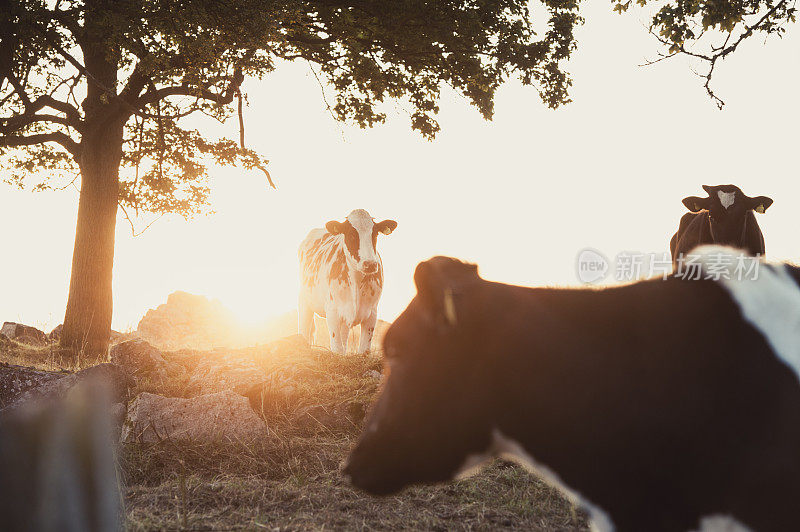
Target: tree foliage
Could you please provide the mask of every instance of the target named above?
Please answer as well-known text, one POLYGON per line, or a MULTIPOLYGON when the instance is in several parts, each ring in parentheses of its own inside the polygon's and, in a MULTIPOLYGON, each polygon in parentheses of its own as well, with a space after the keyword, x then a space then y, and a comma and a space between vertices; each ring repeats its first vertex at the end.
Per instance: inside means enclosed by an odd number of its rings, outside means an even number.
MULTIPOLYGON (((264 170, 265 161, 244 146, 244 138, 210 140, 181 120, 192 113, 201 113, 223 122, 235 115, 243 97, 241 86, 244 78, 265 76, 284 60, 306 60, 336 95, 330 110, 339 119, 367 127, 385 121, 384 103, 391 99, 403 101, 410 114, 411 127, 430 139, 440 130, 436 118, 442 87, 450 86, 465 96, 486 119, 492 117, 494 92, 511 76, 536 86, 543 101, 552 108, 566 102, 571 81, 561 66, 575 47, 573 30, 580 21, 577 0, 546 0, 531 13, 527 0, 394 1, 374 0, 271 1, 267 0, 10 0, 0 8, 0 146, 5 181, 27 184, 34 173, 45 171, 53 175, 79 171, 84 139, 98 123, 88 119, 98 105, 106 119, 125 122, 119 189, 119 205, 141 211, 190 215, 202 210, 208 199, 208 163, 237 164, 264 170), (89 50, 101 46, 107 65, 90 60, 89 50), (99 101, 86 99, 90 85, 102 91, 99 101), (534 19, 546 30, 539 36, 533 30, 534 19)), ((32 184, 38 188, 52 187, 52 180, 32 184)))
MULTIPOLYGON (((650 30, 663 47, 656 62, 679 55, 689 56, 699 60, 707 66, 701 75, 704 79, 704 86, 709 96, 721 109, 725 102, 712 90, 711 81, 717 64, 735 51, 746 40, 757 35, 780 37, 785 33, 788 25, 796 21, 796 0, 635 0, 635 5, 652 10, 650 30)), ((611 0, 615 11, 622 13, 628 11, 634 0, 611 0)))

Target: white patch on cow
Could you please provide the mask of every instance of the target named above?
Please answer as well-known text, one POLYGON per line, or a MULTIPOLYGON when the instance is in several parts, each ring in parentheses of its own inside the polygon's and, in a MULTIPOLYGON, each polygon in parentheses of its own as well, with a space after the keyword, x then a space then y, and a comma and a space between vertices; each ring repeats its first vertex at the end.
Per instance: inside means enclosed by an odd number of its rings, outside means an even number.
POLYGON ((727 515, 712 515, 704 517, 700 520, 700 528, 698 532, 752 532, 750 528, 741 523, 731 516, 727 515))
POLYGON ((718 195, 721 205, 727 210, 734 203, 736 194, 735 192, 728 192, 718 191, 718 195))
POLYGON ((477 453, 468 455, 464 462, 458 470, 454 478, 456 480, 462 480, 477 474, 490 461, 495 457, 488 453, 477 453))
POLYGON ((347 216, 347 219, 356 230, 359 236, 359 248, 358 253, 359 255, 358 268, 362 269, 365 262, 371 262, 376 263, 378 260, 377 253, 372 240, 372 234, 375 223, 372 218, 366 210, 360 209, 356 209, 347 216))
POLYGON ((607 513, 564 484, 557 474, 542 464, 536 462, 524 448, 517 442, 505 436, 498 430, 494 428, 491 445, 484 453, 469 454, 455 476, 459 480, 477 473, 486 464, 494 458, 499 457, 513 461, 532 473, 537 475, 564 494, 573 504, 585 510, 589 515, 591 523, 591 530, 599 532, 612 532, 615 527, 607 513))
POLYGON ((729 256, 725 264, 728 275, 720 280, 740 309, 743 317, 762 333, 776 355, 800 377, 800 289, 783 264, 768 265, 763 262, 759 264, 757 274, 745 279, 738 279, 736 273, 737 260, 745 251, 722 246, 701 246, 691 252, 699 256, 699 262, 705 271, 712 264, 716 272, 720 269, 719 256, 729 256))
POLYGON ((573 504, 582 508, 589 514, 591 530, 599 532, 612 532, 615 528, 612 521, 606 512, 586 499, 570 488, 560 479, 558 475, 543 464, 539 463, 517 442, 504 436, 499 430, 495 429, 493 435, 493 447, 498 456, 514 461, 524 467, 529 471, 538 475, 552 486, 560 490, 573 504))

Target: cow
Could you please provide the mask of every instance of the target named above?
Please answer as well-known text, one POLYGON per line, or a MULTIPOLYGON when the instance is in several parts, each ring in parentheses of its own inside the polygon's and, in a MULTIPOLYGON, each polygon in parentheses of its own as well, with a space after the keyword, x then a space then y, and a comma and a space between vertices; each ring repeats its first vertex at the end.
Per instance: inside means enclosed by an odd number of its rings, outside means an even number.
POLYGON ((703 198, 692 196, 685 198, 682 202, 690 212, 683 215, 680 221, 678 229, 670 241, 670 248, 673 264, 678 265, 679 260, 695 247, 705 244, 725 245, 747 250, 750 255, 765 255, 765 240, 752 211, 762 214, 772 205, 773 200, 766 196, 748 197, 736 185, 723 185, 713 186, 703 185, 702 187, 709 197, 703 198))
POLYGON ((522 287, 486 281, 479 276, 476 266, 441 256, 419 264, 414 274, 418 294, 388 330, 384 339, 385 371, 381 391, 366 420, 362 435, 348 458, 342 473, 357 487, 373 494, 391 494, 412 483, 433 483, 459 478, 495 456, 507 457, 522 462, 572 494, 585 509, 598 529, 625 531, 686 531, 708 523, 732 522, 761 531, 800 530, 800 385, 800 268, 760 263, 749 279, 706 277, 740 252, 716 246, 696 249, 706 278, 692 281, 673 276, 599 290, 522 287))
POLYGON ((349 330, 360 323, 360 344, 357 353, 363 354, 369 351, 377 318, 377 305, 381 296, 384 278, 381 259, 376 250, 377 234, 389 235, 397 228, 397 221, 387 220, 376 223, 366 210, 356 209, 349 214, 344 222, 328 221, 324 227, 311 230, 301 244, 299 250, 301 284, 298 305, 298 332, 312 345, 314 340, 314 314, 326 318, 330 337, 330 349, 337 354, 346 354, 349 330))

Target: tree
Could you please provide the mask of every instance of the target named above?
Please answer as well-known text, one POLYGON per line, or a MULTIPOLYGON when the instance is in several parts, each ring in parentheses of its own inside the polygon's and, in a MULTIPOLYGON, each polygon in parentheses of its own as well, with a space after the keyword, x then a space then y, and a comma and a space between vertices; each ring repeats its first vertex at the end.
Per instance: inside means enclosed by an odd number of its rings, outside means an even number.
MULTIPOLYGON (((208 195, 207 164, 211 162, 264 169, 266 161, 245 147, 241 112, 243 79, 266 75, 284 60, 305 60, 335 92, 334 116, 367 127, 386 120, 381 106, 389 99, 402 100, 409 109, 412 128, 431 139, 439 129, 436 117, 442 87, 449 84, 489 119, 496 89, 512 76, 536 87, 544 103, 553 108, 567 101, 571 80, 561 67, 575 47, 573 30, 580 22, 577 0, 545 0, 541 7, 546 30, 537 37, 527 0, 403 0, 391 2, 381 0, 7 0, 0 7, 0 147, 5 180, 25 186, 39 173, 73 171, 80 176, 80 198, 70 286, 61 345, 92 356, 106 352, 112 312, 111 286, 117 209, 190 216, 205 209, 208 195), (201 112, 224 122, 239 109, 240 141, 206 139, 200 132, 182 127, 184 116, 201 112)), ((47 179, 33 188, 52 187, 47 179)))
MULTIPOLYGON (((649 30, 662 46, 657 59, 648 63, 652 64, 680 55, 692 57, 705 64, 705 71, 699 74, 704 80, 704 87, 708 95, 721 110, 725 103, 712 89, 711 82, 717 64, 736 51, 744 41, 756 35, 773 36, 783 36, 788 25, 796 20, 796 0, 708 0, 704 1, 692 0, 636 0, 637 6, 654 8, 649 30)), ((620 13, 628 11, 632 4, 632 0, 612 0, 614 10, 620 13)))

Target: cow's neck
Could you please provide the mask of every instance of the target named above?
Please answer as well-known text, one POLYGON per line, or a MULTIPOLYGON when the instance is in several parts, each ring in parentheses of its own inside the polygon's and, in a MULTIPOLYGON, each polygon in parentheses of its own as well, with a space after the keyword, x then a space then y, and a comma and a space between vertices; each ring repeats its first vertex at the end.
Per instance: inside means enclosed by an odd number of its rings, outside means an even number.
POLYGON ((372 279, 373 275, 368 275, 363 273, 354 266, 349 268, 350 272, 350 287, 352 299, 354 303, 356 311, 357 313, 360 308, 365 291, 363 289, 364 285, 372 279))
POLYGON ((365 275, 354 267, 350 269, 350 280, 351 278, 350 288, 353 301, 354 301, 355 309, 359 308, 361 301, 360 302, 361 293, 360 286, 362 285, 365 275))

